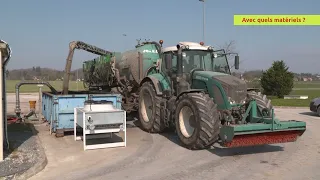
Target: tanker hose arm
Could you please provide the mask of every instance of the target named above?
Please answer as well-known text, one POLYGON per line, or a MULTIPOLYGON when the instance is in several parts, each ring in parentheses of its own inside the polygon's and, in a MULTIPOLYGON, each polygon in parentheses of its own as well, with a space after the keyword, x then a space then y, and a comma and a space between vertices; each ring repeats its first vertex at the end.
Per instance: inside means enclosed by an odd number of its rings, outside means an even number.
POLYGON ((121 86, 124 88, 126 88, 126 87, 120 80, 119 70, 116 68, 114 69, 117 81, 120 85, 121 86))
POLYGON ((73 59, 74 51, 76 49, 81 49, 91 53, 103 56, 104 55, 106 55, 113 54, 109 51, 107 51, 101 48, 85 43, 81 41, 73 41, 69 43, 69 53, 66 62, 64 77, 63 82, 63 89, 62 94, 68 94, 69 84, 70 73, 73 59))
POLYGON ((68 94, 69 84, 69 79, 70 73, 72 62, 73 57, 75 48, 77 48, 77 41, 73 41, 69 43, 69 51, 68 56, 66 60, 65 72, 64 74, 63 83, 63 87, 62 94, 68 94))
POLYGON ((87 43, 81 42, 83 41, 74 41, 69 44, 71 45, 69 46, 74 45, 76 49, 81 49, 94 54, 101 55, 107 55, 111 54, 112 56, 112 52, 108 51, 98 47, 91 45, 87 43))
POLYGON ((50 86, 52 85, 48 83, 50 82, 45 82, 45 85, 50 89, 53 94, 58 94, 58 91, 52 86, 50 86))

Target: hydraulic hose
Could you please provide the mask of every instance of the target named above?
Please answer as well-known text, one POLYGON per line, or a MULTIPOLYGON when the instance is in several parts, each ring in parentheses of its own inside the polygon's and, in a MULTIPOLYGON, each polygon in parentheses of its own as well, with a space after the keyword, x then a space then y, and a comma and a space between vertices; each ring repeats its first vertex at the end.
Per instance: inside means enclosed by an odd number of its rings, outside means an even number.
POLYGON ((31 84, 36 85, 41 84, 45 85, 50 89, 53 94, 58 94, 58 93, 55 88, 51 86, 48 82, 19 82, 21 83, 17 83, 15 88, 16 92, 16 105, 15 112, 18 117, 21 118, 20 113, 21 113, 20 104, 20 99, 19 94, 20 94, 19 90, 20 86, 28 84, 31 85, 31 84))

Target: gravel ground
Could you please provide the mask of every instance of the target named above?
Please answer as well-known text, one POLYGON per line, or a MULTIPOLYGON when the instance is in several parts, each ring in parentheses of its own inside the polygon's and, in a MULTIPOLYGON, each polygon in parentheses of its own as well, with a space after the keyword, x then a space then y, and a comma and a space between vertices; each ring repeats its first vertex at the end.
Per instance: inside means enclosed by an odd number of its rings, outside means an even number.
POLYGON ((5 179, 13 179, 15 175, 20 174, 24 172, 34 165, 37 161, 37 157, 39 156, 39 145, 36 140, 35 136, 34 136, 32 131, 28 125, 18 124, 13 124, 15 125, 10 125, 8 135, 10 139, 10 152, 5 152, 5 160, 2 162, 0 162, 0 177, 5 177, 5 179))

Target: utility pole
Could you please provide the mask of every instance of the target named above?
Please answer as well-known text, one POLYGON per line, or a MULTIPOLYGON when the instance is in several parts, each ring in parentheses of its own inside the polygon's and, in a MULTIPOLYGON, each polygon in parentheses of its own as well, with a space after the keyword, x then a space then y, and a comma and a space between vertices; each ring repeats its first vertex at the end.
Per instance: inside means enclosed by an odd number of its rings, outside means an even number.
POLYGON ((205 0, 198 0, 203 3, 203 42, 205 45, 205 0))
POLYGON ((4 121, 4 117, 3 106, 4 105, 2 100, 3 98, 3 91, 5 91, 2 86, 3 82, 3 76, 2 78, 3 73, 2 71, 3 57, 1 49, 0 50, 0 59, 1 63, 0 68, 0 86, 1 84, 0 91, 0 100, 1 98, 0 107, 0 162, 4 160, 3 150, 4 138, 3 139, 4 131, 4 126, 3 128, 4 121))
POLYGON ((38 118, 39 118, 39 122, 41 122, 42 118, 42 90, 43 84, 40 84, 36 86, 40 87, 39 88, 39 101, 38 102, 39 106, 38 104, 39 109, 38 118))
POLYGON ((1 102, 0 103, 0 161, 4 161, 4 152, 3 154, 4 146, 4 141, 6 141, 7 147, 8 148, 9 148, 9 144, 7 130, 7 117, 6 110, 7 112, 6 101, 6 85, 5 80, 6 82, 5 68, 11 57, 11 49, 8 44, 4 41, 0 39, 0 64, 1 62, 0 69, 0 98, 1 102))
POLYGON ((79 80, 78 71, 80 69, 77 69, 77 76, 76 81, 77 87, 77 91, 79 91, 78 84, 78 78, 79 80))

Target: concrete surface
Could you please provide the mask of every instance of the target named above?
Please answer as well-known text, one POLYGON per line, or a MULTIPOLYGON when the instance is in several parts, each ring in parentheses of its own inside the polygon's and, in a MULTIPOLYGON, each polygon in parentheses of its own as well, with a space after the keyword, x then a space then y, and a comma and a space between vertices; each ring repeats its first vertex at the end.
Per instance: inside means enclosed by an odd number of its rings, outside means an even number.
POLYGON ((66 136, 62 138, 57 138, 53 135, 50 135, 48 127, 44 124, 36 126, 41 141, 47 155, 48 163, 44 170, 29 179, 31 180, 54 179, 74 180, 79 179, 125 179, 136 180, 140 179, 171 180, 181 179, 185 180, 210 179, 230 179, 234 180, 251 179, 274 179, 281 180, 320 179, 320 132, 317 127, 320 127, 320 118, 311 113, 305 108, 292 108, 288 109, 275 109, 276 116, 284 120, 288 120, 293 119, 307 122, 307 130, 304 134, 297 142, 291 143, 253 147, 222 149, 215 147, 209 150, 195 151, 188 150, 180 146, 177 137, 172 133, 162 135, 145 133, 138 128, 129 128, 127 132, 127 147, 123 148, 117 148, 83 151, 82 142, 73 140, 73 135, 66 136))
MULTIPOLYGON (((39 93, 20 93, 20 107, 21 111, 23 114, 27 114, 29 111, 30 110, 29 101, 33 101, 36 100, 36 112, 40 111, 39 110, 39 106, 38 102, 39 98, 39 93)), ((10 114, 14 113, 14 112, 16 105, 16 98, 14 93, 7 93, 7 112, 10 114)))

